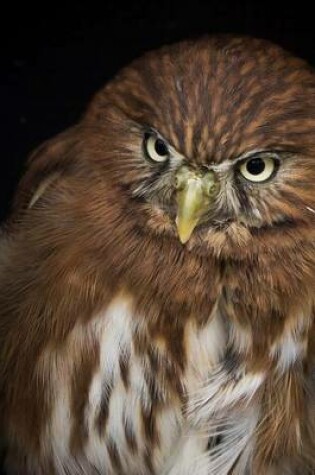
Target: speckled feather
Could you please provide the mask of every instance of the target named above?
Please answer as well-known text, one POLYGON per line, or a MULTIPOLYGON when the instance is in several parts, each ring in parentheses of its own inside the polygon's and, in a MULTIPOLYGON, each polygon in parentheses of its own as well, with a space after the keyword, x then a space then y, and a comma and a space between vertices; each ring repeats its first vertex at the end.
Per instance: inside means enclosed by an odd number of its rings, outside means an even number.
POLYGON ((34 152, 19 186, 11 216, 2 233, 0 252, 0 418, 7 444, 8 474, 33 475, 62 474, 151 475, 230 475, 265 474, 312 475, 315 471, 315 328, 314 324, 315 240, 315 73, 307 64, 266 41, 223 36, 176 44, 148 54, 123 70, 95 96, 81 121, 34 152), (214 166, 221 184, 214 212, 196 229, 186 245, 179 243, 175 222, 174 175, 178 162, 156 170, 143 155, 143 136, 147 130, 156 130, 192 168, 214 166), (281 155, 281 167, 272 181, 254 187, 239 180, 230 167, 233 160, 257 150, 275 151, 281 155))

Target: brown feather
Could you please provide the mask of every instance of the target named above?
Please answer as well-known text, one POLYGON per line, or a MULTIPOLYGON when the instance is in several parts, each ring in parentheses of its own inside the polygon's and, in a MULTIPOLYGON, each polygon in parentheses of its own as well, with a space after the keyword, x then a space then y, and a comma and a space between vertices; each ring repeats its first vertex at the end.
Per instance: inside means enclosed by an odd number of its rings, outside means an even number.
MULTIPOLYGON (((247 473, 312 474, 315 469, 314 349, 315 215, 315 74, 307 64, 267 41, 223 36, 179 43, 145 55, 123 70, 95 96, 80 123, 39 148, 29 159, 28 168, 18 188, 12 215, 5 228, 0 251, 0 416, 9 448, 7 464, 12 473, 35 474, 59 473, 53 454, 43 446, 44 434, 51 429, 59 383, 69 390, 72 458, 66 473, 77 473, 79 465, 92 474, 92 462, 83 456, 90 437, 86 416, 92 383, 102 363, 98 321, 116 300, 126 301, 134 319, 135 328, 129 348, 118 359, 120 390, 128 395, 136 382, 132 378, 133 364, 141 363, 150 404, 145 403, 145 396, 135 404, 135 423, 142 425, 142 447, 133 428, 124 421, 125 441, 131 456, 128 460, 109 431, 110 410, 117 386, 114 380, 104 381, 99 410, 94 422, 95 432, 103 437, 109 465, 101 473, 134 474, 130 465, 139 459, 139 473, 165 473, 162 468, 172 454, 164 450, 160 421, 167 410, 173 411, 176 440, 186 431, 185 406, 190 397, 187 373, 197 374, 190 339, 209 327, 214 312, 223 323, 227 344, 222 350, 223 375, 234 359, 226 390, 237 387, 236 371, 243 367, 245 374, 263 374, 265 379, 255 394, 258 421, 253 440, 253 456, 246 461, 247 473), (282 175, 257 189, 250 185, 236 193, 240 214, 221 204, 216 212, 224 220, 221 228, 209 221, 198 227, 185 247, 179 242, 174 221, 174 193, 169 182, 160 183, 143 157, 143 133, 150 128, 157 130, 194 168, 218 164, 254 150, 274 150, 282 154, 282 175), (302 349, 293 364, 284 370, 279 367, 285 335, 291 332, 302 349), (260 212, 259 225, 250 224, 254 207, 260 212), (136 191, 143 183, 150 190, 139 196, 136 191), (156 184, 155 193, 149 187, 154 179, 156 184), (242 345, 240 335, 247 335, 242 345)), ((237 471, 242 453, 231 470, 237 471)), ((204 359, 211 378, 212 365, 204 359)), ((242 400, 236 403, 245 410, 242 400)))

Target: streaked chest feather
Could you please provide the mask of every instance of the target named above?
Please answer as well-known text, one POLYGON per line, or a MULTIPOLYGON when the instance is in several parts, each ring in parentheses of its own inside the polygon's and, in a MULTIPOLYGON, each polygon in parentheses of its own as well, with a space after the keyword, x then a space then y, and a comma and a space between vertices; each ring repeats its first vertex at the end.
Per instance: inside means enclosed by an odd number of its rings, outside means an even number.
MULTIPOLYGON (((54 464, 58 473, 64 473, 64 467, 73 466, 74 473, 79 473, 83 466, 90 474, 90 465, 102 472, 133 474, 162 473, 163 467, 187 425, 185 410, 187 395, 196 391, 223 354, 225 343, 225 331, 215 309, 206 326, 199 329, 194 319, 188 320, 183 337, 183 348, 186 364, 181 368, 173 358, 168 343, 161 334, 151 339, 145 324, 145 318, 133 314, 131 301, 121 296, 116 298, 103 315, 99 315, 86 326, 76 325, 62 351, 46 351, 41 360, 38 369, 50 383, 54 402, 44 444, 45 451, 54 453, 54 464)), ((207 440, 203 437, 193 441, 195 455, 200 455, 206 448, 207 440)))
MULTIPOLYGON (((86 325, 76 325, 64 347, 58 350, 46 350, 38 365, 38 375, 47 379, 52 405, 50 419, 46 425, 42 440, 42 457, 49 459, 58 474, 102 473, 128 475, 155 474, 172 475, 213 474, 224 475, 231 472, 243 474, 251 464, 261 409, 262 391, 267 375, 263 370, 248 371, 243 363, 234 361, 226 350, 234 341, 234 348, 240 353, 250 348, 251 340, 246 332, 232 326, 228 329, 216 304, 207 323, 200 327, 194 318, 188 319, 181 337, 184 365, 180 366, 172 354, 170 343, 159 334, 152 337, 147 328, 145 316, 134 314, 131 298, 121 295, 116 298, 105 312, 86 325)), ((296 350, 303 344, 296 340, 295 330, 271 348, 270 357, 278 356, 280 369, 289 367, 297 358, 296 350), (293 347, 289 344, 294 335, 293 347)), ((174 345, 178 335, 174 334, 174 345)))

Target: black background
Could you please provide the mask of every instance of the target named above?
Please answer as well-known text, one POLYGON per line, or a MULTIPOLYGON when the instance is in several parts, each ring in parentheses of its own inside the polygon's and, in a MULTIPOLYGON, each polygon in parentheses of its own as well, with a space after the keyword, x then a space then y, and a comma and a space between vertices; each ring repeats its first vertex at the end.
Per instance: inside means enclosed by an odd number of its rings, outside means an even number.
POLYGON ((247 2, 216 0, 205 2, 194 0, 187 2, 141 1, 125 3, 105 0, 98 4, 90 2, 65 2, 61 4, 45 2, 2 3, 0 10, 1 86, 0 199, 0 221, 7 215, 15 186, 23 170, 25 160, 30 151, 44 140, 58 133, 79 119, 91 95, 116 73, 120 68, 145 51, 174 41, 207 33, 222 32, 244 34, 270 39, 315 65, 315 38, 314 15, 310 8, 299 2, 286 3, 247 1, 247 2))
POLYGON ((126 4, 121 1, 104 1, 100 3, 87 2, 41 3, 36 6, 35 2, 11 3, 1 7, 1 65, 3 69, 1 76, 1 110, 0 221, 7 215, 14 188, 22 172, 26 157, 41 142, 61 131, 79 119, 91 95, 120 68, 145 51, 170 42, 207 33, 225 32, 246 34, 270 39, 315 64, 315 40, 314 13, 300 2, 284 3, 247 1, 247 2, 216 0, 205 2, 194 0, 178 2, 157 2, 140 0, 126 4))

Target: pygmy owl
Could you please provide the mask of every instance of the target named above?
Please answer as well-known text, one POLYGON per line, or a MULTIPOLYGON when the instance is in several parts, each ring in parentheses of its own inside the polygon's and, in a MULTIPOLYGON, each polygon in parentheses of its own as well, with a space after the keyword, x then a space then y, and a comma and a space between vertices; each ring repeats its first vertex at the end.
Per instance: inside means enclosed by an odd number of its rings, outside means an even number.
POLYGON ((123 70, 96 95, 79 123, 45 144, 31 156, 16 195, 11 215, 2 232, 0 253, 0 335, 1 425, 7 448, 6 466, 9 474, 32 475, 62 474, 145 475, 284 475, 315 474, 315 348, 314 303, 315 261, 315 73, 306 63, 264 40, 223 36, 179 43, 145 55, 123 70))

